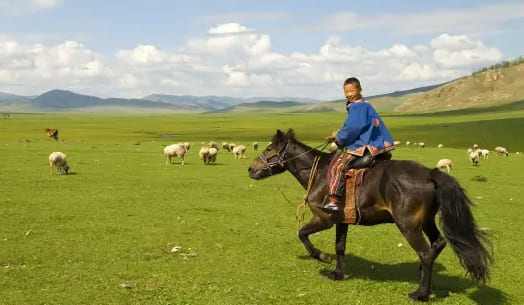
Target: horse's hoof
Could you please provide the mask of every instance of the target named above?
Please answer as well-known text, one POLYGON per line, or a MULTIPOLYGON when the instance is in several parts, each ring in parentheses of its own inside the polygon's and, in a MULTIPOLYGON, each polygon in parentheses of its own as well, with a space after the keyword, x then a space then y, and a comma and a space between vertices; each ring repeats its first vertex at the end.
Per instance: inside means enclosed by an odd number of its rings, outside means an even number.
POLYGON ((319 261, 325 263, 331 263, 332 259, 330 255, 324 252, 321 252, 318 258, 319 261))
POLYGON ((420 293, 418 290, 408 294, 409 300, 413 301, 422 302, 428 302, 429 300, 429 296, 424 296, 420 295, 420 293))
POLYGON ((344 278, 344 274, 340 274, 335 272, 331 272, 327 274, 326 277, 331 280, 343 280, 344 278))

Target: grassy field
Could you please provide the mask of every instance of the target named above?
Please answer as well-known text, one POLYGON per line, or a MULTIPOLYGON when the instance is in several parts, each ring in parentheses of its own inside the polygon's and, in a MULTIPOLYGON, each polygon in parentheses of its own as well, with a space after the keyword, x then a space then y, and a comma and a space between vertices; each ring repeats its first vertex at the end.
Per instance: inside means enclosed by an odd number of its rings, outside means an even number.
MULTIPOLYGON (((340 126, 344 113, 325 114, 173 115, 17 114, 0 117, 0 304, 368 304, 408 304, 406 294, 416 289, 417 257, 393 224, 371 227, 350 227, 347 248, 347 280, 340 282, 327 281, 319 273, 335 267, 305 258, 306 251, 296 236, 295 210, 277 190, 277 184, 294 204, 301 203, 304 192, 292 176, 286 173, 263 181, 249 180, 247 168, 256 154, 250 149, 246 160, 238 160, 220 150, 216 165, 203 166, 196 155, 202 142, 212 140, 247 144, 258 140, 263 147, 278 128, 294 128, 299 139, 312 145, 320 144, 324 136, 340 126), (177 160, 170 166, 164 165, 162 145, 189 140, 193 145, 184 167, 177 160), (52 150, 67 153, 72 173, 68 175, 49 175, 47 157, 52 150), (46 139, 44 128, 59 128, 59 141, 46 139)), ((394 153, 394 159, 412 159, 432 167, 440 158, 451 158, 456 165, 452 172, 477 205, 472 209, 480 227, 488 228, 492 235, 495 264, 492 269, 492 279, 487 286, 478 286, 466 277, 451 249, 447 247, 435 263, 432 302, 438 304, 524 304, 522 285, 524 246, 521 234, 524 157, 513 152, 524 151, 524 138, 517 133, 523 129, 524 110, 512 111, 383 117, 397 140, 425 141, 426 149, 399 147, 394 153), (498 145, 508 147, 510 157, 492 155, 477 168, 469 164, 465 151, 473 142, 491 150, 498 145), (486 183, 474 180, 479 176, 486 177, 486 183), (445 148, 435 148, 441 142, 445 148)), ((311 236, 317 247, 334 254, 334 229, 311 236)))

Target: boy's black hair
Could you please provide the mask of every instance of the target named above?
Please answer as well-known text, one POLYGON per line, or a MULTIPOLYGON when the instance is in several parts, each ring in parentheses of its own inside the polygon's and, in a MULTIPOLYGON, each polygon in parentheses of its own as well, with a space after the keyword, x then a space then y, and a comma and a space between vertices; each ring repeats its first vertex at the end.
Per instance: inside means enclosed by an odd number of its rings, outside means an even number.
POLYGON ((348 84, 353 84, 360 90, 362 90, 362 88, 359 80, 355 77, 351 77, 347 79, 346 79, 344 83, 344 86, 348 84))

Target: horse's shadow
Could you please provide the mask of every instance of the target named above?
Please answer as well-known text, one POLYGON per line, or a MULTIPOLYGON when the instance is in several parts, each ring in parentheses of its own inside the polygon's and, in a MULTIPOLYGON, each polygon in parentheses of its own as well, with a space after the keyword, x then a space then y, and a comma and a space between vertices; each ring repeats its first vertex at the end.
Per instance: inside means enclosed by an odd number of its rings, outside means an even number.
MULTIPOLYGON (((439 273, 446 269, 442 264, 435 262, 433 270, 433 279, 432 292, 439 298, 445 298, 451 294, 460 293, 465 294, 469 288, 476 287, 478 288, 469 295, 470 299, 481 305, 491 305, 506 304, 510 301, 510 297, 501 290, 486 286, 481 285, 477 286, 473 281, 465 277, 451 276, 439 273)), ((412 262, 408 263, 386 264, 369 260, 349 254, 345 255, 346 264, 346 268, 345 272, 348 277, 344 280, 349 280, 353 278, 366 279, 376 281, 417 282, 418 263, 412 262)), ((324 276, 333 271, 332 269, 323 268, 318 272, 324 276)))

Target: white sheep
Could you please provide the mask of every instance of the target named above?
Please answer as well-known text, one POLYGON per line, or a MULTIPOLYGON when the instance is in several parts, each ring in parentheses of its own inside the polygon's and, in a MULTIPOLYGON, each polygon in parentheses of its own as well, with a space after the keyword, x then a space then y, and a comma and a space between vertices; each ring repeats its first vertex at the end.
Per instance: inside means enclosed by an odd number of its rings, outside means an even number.
POLYGON ((216 158, 218 153, 218 149, 216 148, 209 148, 208 153, 208 164, 210 163, 214 163, 216 162, 216 158))
POLYGON ((236 145, 235 143, 230 143, 228 144, 229 150, 229 151, 233 152, 233 150, 236 145))
POLYGON ((437 146, 438 148, 442 148, 445 146, 442 144, 438 144, 437 146))
POLYGON ((447 169, 445 170, 449 173, 452 168, 453 165, 451 160, 449 159, 442 159, 438 161, 436 167, 442 170, 447 169))
POLYGON ((178 143, 180 144, 173 144, 165 147, 164 150, 164 154, 166 157, 166 163, 164 164, 168 165, 171 164, 171 158, 174 157, 180 157, 182 160, 181 164, 184 165, 184 161, 187 151, 183 143, 178 143))
POLYGON ((218 149, 218 145, 217 145, 216 141, 211 140, 211 141, 208 142, 208 147, 211 147, 209 148, 213 147, 218 149))
POLYGON ((473 149, 472 148, 468 148, 467 151, 468 156, 471 152, 473 152, 473 149))
POLYGON ((508 156, 509 154, 509 153, 505 147, 503 147, 497 146, 494 150, 496 151, 498 155, 503 155, 508 156))
POLYGON ((411 142, 410 141, 406 141, 406 143, 405 143, 407 147, 411 147, 411 142))
POLYGON ((229 153, 230 151, 229 144, 226 142, 222 142, 222 148, 228 151, 229 153))
POLYGON ((246 158, 245 154, 246 148, 244 145, 239 145, 234 147, 233 147, 232 151, 236 159, 237 158, 246 158))
POLYGON ((475 151, 471 151, 468 156, 471 161, 473 166, 477 166, 479 162, 480 158, 480 155, 478 150, 473 150, 475 151))
POLYGON ((397 146, 401 145, 403 143, 400 141, 394 141, 394 145, 397 146))
POLYGON ((483 160, 487 160, 489 155, 490 151, 486 149, 480 149, 480 154, 483 160))
POLYGON ((477 144, 473 144, 473 150, 475 150, 479 149, 479 146, 477 144))
POLYGON ((419 147, 424 148, 425 147, 425 143, 423 142, 419 142, 418 145, 419 147))
POLYGON ((49 156, 49 160, 50 174, 52 174, 53 168, 53 166, 56 166, 59 174, 68 174, 69 168, 67 164, 66 156, 64 153, 60 152, 52 152, 49 156))
POLYGON ((204 146, 200 148, 199 153, 198 153, 200 158, 204 164, 207 164, 209 157, 209 150, 210 148, 206 146, 204 146))

